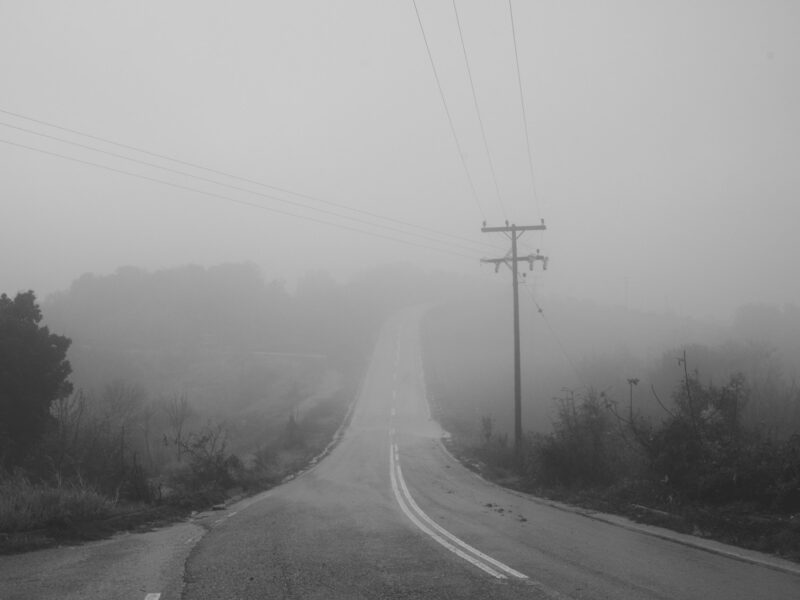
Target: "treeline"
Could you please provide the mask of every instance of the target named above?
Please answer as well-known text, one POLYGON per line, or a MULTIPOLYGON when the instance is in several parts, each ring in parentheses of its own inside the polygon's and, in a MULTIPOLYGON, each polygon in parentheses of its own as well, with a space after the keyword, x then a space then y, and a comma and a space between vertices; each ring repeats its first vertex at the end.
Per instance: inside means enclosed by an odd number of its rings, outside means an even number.
MULTIPOLYGON (((540 299, 544 312, 540 315, 535 305, 521 304, 523 403, 523 429, 545 433, 550 429, 554 411, 553 398, 561 396, 564 388, 575 390, 597 389, 613 396, 628 395, 628 378, 641 379, 637 401, 638 410, 647 418, 660 419, 664 413, 650 391, 650 386, 666 399, 684 375, 676 360, 684 350, 704 383, 720 384, 739 371, 747 378, 749 395, 744 417, 782 438, 800 431, 800 417, 795 399, 800 383, 800 309, 790 305, 782 307, 751 305, 740 308, 728 322, 691 319, 663 313, 649 314, 562 298, 540 299)), ((451 407, 441 414, 452 426, 478 438, 480 415, 491 414, 498 431, 512 430, 513 367, 511 318, 507 291, 494 295, 487 289, 454 305, 442 305, 429 312, 423 322, 428 384, 435 401, 451 407)))
POLYGON ((114 378, 136 381, 145 387, 167 388, 196 377, 198 368, 211 369, 227 360, 239 360, 243 355, 296 354, 322 354, 332 367, 345 370, 357 367, 385 316, 400 307, 416 302, 429 301, 443 295, 446 283, 417 269, 401 266, 388 266, 367 271, 342 284, 323 271, 311 272, 300 278, 293 292, 280 280, 267 281, 257 266, 247 263, 211 267, 187 266, 151 272, 127 266, 108 276, 83 275, 66 291, 52 295, 42 304, 49 326, 74 340, 69 356, 75 370, 74 381, 79 388, 100 388, 114 378))
POLYGON ((68 289, 47 299, 40 308, 33 291, 2 299, 0 322, 0 531, 16 531, 117 513, 131 503, 193 507, 216 502, 237 490, 244 492, 271 486, 326 446, 341 423, 355 392, 378 328, 389 313, 412 302, 435 300, 441 289, 428 274, 404 267, 388 267, 367 272, 345 284, 322 272, 308 273, 291 292, 282 281, 266 281, 259 269, 250 264, 231 264, 208 268, 189 266, 153 272, 127 267, 107 276, 84 275, 68 289))
MULTIPOLYGON (((685 369, 683 378, 667 398, 655 397, 663 412, 660 419, 646 418, 637 408, 635 389, 638 379, 630 379, 631 391, 629 399, 616 398, 595 390, 566 394, 557 400, 557 411, 551 433, 530 435, 526 441, 522 467, 527 482, 535 487, 577 489, 602 488, 645 504, 663 507, 679 507, 686 504, 709 506, 735 505, 753 510, 791 515, 800 511, 800 436, 780 437, 747 417, 747 407, 751 397, 746 378, 739 372, 720 384, 704 383, 697 371, 688 369, 686 359, 680 358, 685 369)), ((795 392, 795 402, 800 401, 800 394, 795 392)))
MULTIPOLYGON (((520 455, 515 455, 508 420, 495 418, 511 407, 512 392, 508 384, 484 395, 482 402, 465 403, 454 382, 449 364, 464 342, 449 345, 442 332, 459 328, 430 319, 426 322, 425 353, 429 392, 439 419, 453 434, 453 448, 489 477, 539 494, 639 518, 789 556, 800 557, 800 529, 796 520, 800 507, 800 311, 794 307, 745 306, 725 327, 716 326, 712 343, 694 342, 665 351, 659 356, 635 355, 618 341, 607 341, 608 351, 584 356, 572 364, 574 379, 563 376, 564 386, 536 409, 527 393, 522 411, 540 416, 547 410, 546 427, 526 427, 520 455)), ((557 374, 543 374, 533 383, 552 388, 557 374)), ((484 372, 467 370, 466 377, 494 377, 484 372)))

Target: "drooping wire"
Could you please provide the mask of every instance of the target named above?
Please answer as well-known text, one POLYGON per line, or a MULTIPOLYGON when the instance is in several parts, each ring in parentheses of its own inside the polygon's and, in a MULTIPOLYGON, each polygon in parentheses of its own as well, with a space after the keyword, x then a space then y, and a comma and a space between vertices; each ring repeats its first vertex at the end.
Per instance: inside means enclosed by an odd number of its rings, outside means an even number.
POLYGON ((439 76, 437 71, 428 40, 417 5, 416 0, 412 0, 417 19, 438 90, 447 118, 452 136, 456 145, 461 162, 470 187, 473 198, 483 221, 487 219, 479 200, 475 185, 466 162, 465 155, 457 134, 453 120, 445 97, 439 76))
MULTIPOLYGON (((295 196, 330 206, 424 231, 449 238, 483 246, 495 247, 489 244, 414 223, 365 210, 351 207, 315 196, 298 192, 252 179, 240 176, 145 149, 67 127, 0 108, 0 112, 14 117, 101 142, 143 154, 235 180, 259 186, 295 196)), ((43 134, 16 127, 21 130, 44 136, 43 134)), ((55 138, 68 143, 79 144, 55 138)), ((127 157, 126 160, 136 160, 127 157)), ((215 182, 221 185, 226 184, 215 182)))
POLYGON ((585 385, 578 369, 554 328, 547 317, 543 309, 538 302, 532 289, 529 285, 527 281, 523 281, 523 286, 528 292, 535 307, 538 313, 546 325, 559 348, 567 363, 572 370, 577 380, 583 385, 585 385))
POLYGON ((452 0, 453 8, 457 25, 459 36, 471 90, 473 102, 480 128, 482 139, 490 170, 495 190, 497 200, 504 218, 508 220, 508 216, 502 200, 493 159, 489 147, 483 120, 478 101, 471 68, 464 39, 462 27, 457 7, 456 0, 452 0))
POLYGON ((534 170, 527 116, 519 59, 515 22, 512 4, 512 0, 508 0, 515 60, 516 69, 525 137, 532 193, 534 199, 536 203, 537 211, 541 214, 541 209, 534 170))
POLYGON ((361 224, 382 229, 403 235, 408 235, 432 242, 447 245, 467 251, 474 251, 475 248, 447 240, 442 240, 423 234, 412 231, 406 231, 392 226, 379 223, 375 223, 356 217, 340 214, 334 211, 294 201, 197 175, 150 162, 141 160, 58 137, 2 122, 0 122, 0 126, 17 130, 95 152, 149 167, 154 168, 223 187, 252 194, 270 200, 348 220, 361 224))
POLYGON ((291 217, 306 221, 317 223, 397 242, 408 245, 470 259, 475 261, 476 255, 469 255, 447 249, 419 243, 347 225, 262 205, 257 203, 239 199, 209 191, 191 187, 101 164, 3 139, 0 139, 0 143, 14 146, 47 155, 121 174, 182 190, 191 192, 245 206, 291 217))

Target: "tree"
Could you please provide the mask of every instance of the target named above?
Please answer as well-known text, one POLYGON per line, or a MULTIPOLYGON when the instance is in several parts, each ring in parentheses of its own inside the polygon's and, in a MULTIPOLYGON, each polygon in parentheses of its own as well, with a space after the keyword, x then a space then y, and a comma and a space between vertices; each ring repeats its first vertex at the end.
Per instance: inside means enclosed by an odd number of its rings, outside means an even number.
POLYGON ((17 294, 13 300, 5 294, 0 295, 0 464, 7 466, 18 465, 41 437, 52 419, 50 409, 53 402, 66 397, 72 393, 73 385, 67 380, 72 370, 66 354, 71 342, 70 338, 50 333, 48 327, 41 325, 42 315, 33 291, 17 294))
POLYGON ((193 410, 185 394, 177 394, 172 396, 168 402, 164 407, 168 420, 171 433, 172 439, 168 439, 165 433, 164 437, 165 445, 171 442, 175 445, 176 451, 176 457, 179 462, 186 447, 186 441, 184 435, 184 427, 187 421, 192 415, 193 410))

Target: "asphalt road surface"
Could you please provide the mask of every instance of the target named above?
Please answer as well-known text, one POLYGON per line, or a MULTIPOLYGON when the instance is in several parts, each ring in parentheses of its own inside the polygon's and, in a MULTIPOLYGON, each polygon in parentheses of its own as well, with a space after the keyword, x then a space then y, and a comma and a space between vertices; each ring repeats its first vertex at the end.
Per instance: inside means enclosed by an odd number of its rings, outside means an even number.
POLYGON ((539 502, 484 482, 451 458, 440 444, 441 429, 431 418, 424 392, 417 313, 407 312, 387 324, 379 339, 351 423, 339 446, 311 471, 257 499, 211 529, 192 551, 186 566, 185 600, 290 598, 349 599, 519 598, 710 599, 800 599, 800 568, 717 544, 708 550, 692 547, 692 540, 653 529, 611 523, 539 502), (728 552, 741 554, 745 561, 723 555, 728 552))
POLYGON ((350 423, 340 443, 324 460, 292 481, 229 508, 159 532, 121 537, 73 549, 57 549, 0 559, 0 595, 1 599, 52 598, 159 600, 184 600, 265 599, 481 599, 558 598, 779 600, 800 598, 800 565, 604 515, 585 513, 534 499, 485 482, 454 460, 440 444, 441 430, 431 418, 425 397, 418 334, 418 312, 408 311, 388 323, 382 331, 350 423))

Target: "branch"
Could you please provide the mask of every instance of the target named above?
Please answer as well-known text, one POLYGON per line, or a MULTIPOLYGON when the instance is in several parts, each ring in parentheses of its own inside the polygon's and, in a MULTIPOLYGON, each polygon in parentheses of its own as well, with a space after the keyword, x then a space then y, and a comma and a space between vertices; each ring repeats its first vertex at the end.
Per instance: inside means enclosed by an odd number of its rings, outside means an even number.
POLYGON ((657 401, 659 405, 665 412, 671 416, 671 417, 676 418, 675 414, 670 411, 664 404, 660 399, 657 393, 656 392, 653 384, 651 384, 651 391, 653 395, 657 401))

